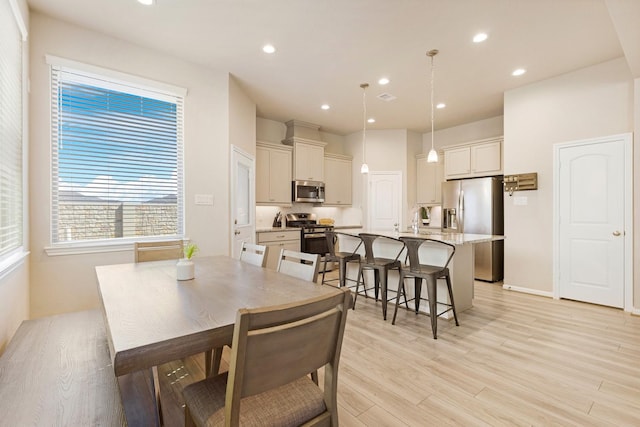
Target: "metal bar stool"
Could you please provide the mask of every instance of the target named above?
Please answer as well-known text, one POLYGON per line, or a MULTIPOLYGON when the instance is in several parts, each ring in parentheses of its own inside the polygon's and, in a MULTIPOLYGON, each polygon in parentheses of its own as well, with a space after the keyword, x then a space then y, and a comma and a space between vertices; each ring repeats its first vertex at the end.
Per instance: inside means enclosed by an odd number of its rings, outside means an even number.
POLYGON ((409 266, 402 266, 400 273, 400 283, 396 299, 396 302, 392 324, 395 324, 398 307, 401 293, 405 295, 405 305, 407 302, 406 291, 404 285, 405 278, 414 278, 415 288, 415 297, 411 300, 415 300, 415 312, 418 313, 421 296, 422 279, 426 279, 431 326, 434 339, 437 339, 437 319, 436 318, 452 310, 456 325, 459 326, 457 315, 455 308, 449 271, 448 266, 455 253, 455 246, 448 243, 437 240, 414 237, 401 237, 400 239, 405 243, 407 250, 407 256, 409 260, 409 266), (443 245, 449 253, 444 266, 438 266, 420 263, 419 253, 419 249, 426 241, 432 244, 443 245), (450 300, 450 304, 443 303, 437 301, 437 280, 443 278, 446 280, 447 287, 450 300), (437 311, 439 305, 444 305, 448 308, 439 313, 437 311))
POLYGON ((349 262, 360 262, 360 254, 356 253, 362 245, 362 241, 359 236, 346 233, 338 232, 331 230, 326 230, 325 235, 327 242, 328 252, 325 256, 321 282, 323 285, 338 281, 340 287, 345 287, 347 281, 356 282, 358 281, 347 277, 347 266, 349 262), (337 262, 339 266, 339 277, 336 279, 325 279, 325 274, 328 262, 337 262), (357 241, 357 245, 353 251, 339 251, 339 238, 341 238, 357 241))
POLYGON ((394 238, 377 234, 361 233, 359 235, 365 247, 365 257, 360 262, 360 266, 358 274, 358 281, 354 298, 354 309, 360 285, 360 280, 362 279, 365 297, 367 297, 366 291, 372 288, 367 288, 364 279, 364 270, 373 270, 374 274, 374 292, 376 301, 378 300, 379 290, 382 294, 381 297, 383 316, 384 320, 386 320, 387 311, 388 271, 396 269, 400 272, 401 266, 400 256, 404 250, 405 246, 404 241, 394 238), (397 252, 396 258, 389 258, 377 257, 374 253, 373 247, 376 240, 379 242, 386 242, 395 246, 391 253, 397 252))

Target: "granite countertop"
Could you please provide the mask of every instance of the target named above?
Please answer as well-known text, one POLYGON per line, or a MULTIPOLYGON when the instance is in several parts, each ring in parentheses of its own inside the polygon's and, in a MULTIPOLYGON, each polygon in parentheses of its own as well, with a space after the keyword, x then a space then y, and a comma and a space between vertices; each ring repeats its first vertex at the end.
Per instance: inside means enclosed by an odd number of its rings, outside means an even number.
POLYGON ((417 235, 412 232, 406 232, 396 233, 392 231, 385 231, 367 230, 362 232, 382 235, 395 238, 402 237, 414 237, 437 240, 456 245, 481 243, 499 240, 504 240, 505 236, 499 235, 473 234, 467 233, 455 233, 443 232, 437 229, 426 229, 422 228, 417 235))
POLYGON ((255 232, 271 232, 290 231, 300 231, 300 228, 298 227, 257 227, 255 232))

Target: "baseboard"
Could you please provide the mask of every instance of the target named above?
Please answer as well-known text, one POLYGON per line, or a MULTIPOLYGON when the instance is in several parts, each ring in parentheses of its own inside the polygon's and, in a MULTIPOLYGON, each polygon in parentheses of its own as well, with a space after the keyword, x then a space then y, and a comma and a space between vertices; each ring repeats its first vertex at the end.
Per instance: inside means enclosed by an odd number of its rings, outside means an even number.
POLYGON ((508 290, 525 293, 541 296, 552 298, 553 298, 553 292, 551 291, 544 291, 528 288, 521 287, 505 284, 503 284, 503 289, 508 290))
POLYGON ((633 315, 640 316, 640 308, 632 308, 631 313, 633 315))

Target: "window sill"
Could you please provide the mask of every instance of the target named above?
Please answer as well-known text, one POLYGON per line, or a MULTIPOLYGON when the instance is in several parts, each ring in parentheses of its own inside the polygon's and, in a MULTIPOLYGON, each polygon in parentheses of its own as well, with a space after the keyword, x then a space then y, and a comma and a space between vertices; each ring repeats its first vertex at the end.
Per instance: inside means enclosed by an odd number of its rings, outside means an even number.
MULTIPOLYGON (((76 255, 113 252, 133 251, 134 248, 134 240, 131 240, 112 242, 102 240, 100 241, 76 243, 60 244, 43 248, 48 256, 57 256, 76 255)), ((137 239, 136 241, 163 241, 167 240, 180 239, 180 237, 172 236, 167 236, 160 239, 137 239)), ((187 238, 181 238, 186 242, 190 239, 187 238)))
POLYGON ((0 262, 0 280, 4 279, 7 275, 13 271, 18 267, 24 264, 24 260, 26 259, 30 252, 26 251, 20 251, 13 254, 7 258, 0 262))

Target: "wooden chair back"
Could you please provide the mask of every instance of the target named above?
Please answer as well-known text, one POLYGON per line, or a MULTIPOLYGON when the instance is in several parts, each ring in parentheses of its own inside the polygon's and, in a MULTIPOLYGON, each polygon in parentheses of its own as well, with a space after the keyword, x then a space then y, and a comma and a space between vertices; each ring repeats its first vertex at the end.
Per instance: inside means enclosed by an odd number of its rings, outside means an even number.
POLYGON ((240 260, 247 263, 261 267, 265 267, 266 261, 266 246, 245 242, 243 243, 240 254, 240 260))
MULTIPOLYGON (((240 401, 243 397, 255 395, 292 382, 324 366, 324 400, 333 426, 338 426, 337 411, 337 384, 338 366, 347 313, 351 305, 352 299, 349 290, 341 290, 338 294, 334 294, 317 297, 304 301, 271 307, 239 310, 236 318, 225 401, 225 419, 228 425, 239 425, 240 401)), ((328 418, 326 412, 323 417, 328 418)))
POLYGON ((150 242, 135 242, 134 246, 135 262, 143 262, 184 258, 184 248, 182 240, 170 240, 172 241, 150 242))
POLYGON ((278 261, 277 271, 281 272, 288 275, 299 278, 303 280, 315 282, 317 279, 319 269, 320 255, 316 254, 311 254, 282 249, 278 261))

